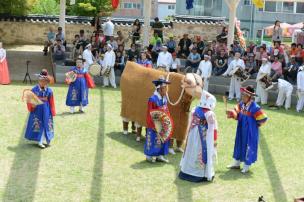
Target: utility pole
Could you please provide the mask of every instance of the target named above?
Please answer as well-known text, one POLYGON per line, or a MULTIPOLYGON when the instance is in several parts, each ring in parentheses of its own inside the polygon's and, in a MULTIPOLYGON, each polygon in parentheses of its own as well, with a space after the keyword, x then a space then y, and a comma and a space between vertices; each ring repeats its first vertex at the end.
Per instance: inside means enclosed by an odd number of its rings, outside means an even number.
POLYGON ((59 22, 59 26, 62 27, 62 32, 64 35, 65 37, 65 20, 66 4, 66 0, 60 0, 60 11, 59 22))
POLYGON ((143 43, 144 47, 148 46, 149 44, 150 27, 151 10, 151 4, 152 4, 151 0, 143 0, 144 4, 143 7, 144 5, 144 24, 143 31, 144 29, 143 39, 143 43))

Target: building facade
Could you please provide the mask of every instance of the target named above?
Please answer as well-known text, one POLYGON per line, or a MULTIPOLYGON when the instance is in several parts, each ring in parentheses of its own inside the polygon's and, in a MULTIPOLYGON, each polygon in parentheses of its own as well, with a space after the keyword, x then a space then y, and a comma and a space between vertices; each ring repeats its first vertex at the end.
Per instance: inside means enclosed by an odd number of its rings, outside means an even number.
MULTIPOLYGON (((295 24, 304 21, 304 3, 296 2, 288 2, 283 0, 276 2, 265 2, 265 5, 263 9, 258 9, 252 4, 252 0, 241 0, 238 7, 237 12, 237 17, 241 22, 241 28, 244 32, 246 36, 250 38, 255 39, 261 35, 264 28, 273 24, 277 20, 291 24, 295 24)), ((176 4, 176 14, 179 15, 215 16, 226 16, 228 21, 229 15, 229 11, 227 6, 224 0, 194 0, 194 8, 190 10, 186 10, 186 0, 178 0, 176 4)))

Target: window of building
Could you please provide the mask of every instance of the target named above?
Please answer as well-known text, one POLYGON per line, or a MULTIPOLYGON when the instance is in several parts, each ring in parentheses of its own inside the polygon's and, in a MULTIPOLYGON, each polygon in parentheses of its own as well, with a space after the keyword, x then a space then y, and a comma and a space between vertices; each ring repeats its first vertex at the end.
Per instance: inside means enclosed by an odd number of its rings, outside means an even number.
POLYGON ((244 5, 252 5, 252 1, 250 0, 244 0, 244 5))
POLYGON ((168 5, 168 9, 170 10, 174 10, 175 9, 175 5, 168 5))
POLYGON ((304 3, 301 3, 297 2, 296 7, 296 13, 304 13, 304 3))
POLYGON ((137 9, 140 10, 141 6, 141 4, 137 4, 137 9))
POLYGON ((137 8, 137 4, 135 3, 133 3, 133 9, 136 9, 137 8))
POLYGON ((271 12, 277 12, 277 2, 267 2, 266 0, 265 4, 264 11, 271 12))
MULTIPOLYGON (((134 5, 131 3, 124 3, 124 8, 127 9, 132 9, 132 8, 134 5)), ((136 4, 135 3, 135 8, 136 8, 136 4)))
POLYGON ((283 2, 282 11, 282 12, 293 13, 294 11, 294 4, 295 6, 294 2, 283 2))
POLYGON ((209 0, 205 1, 205 8, 210 9, 214 8, 213 7, 213 1, 215 0, 209 0))

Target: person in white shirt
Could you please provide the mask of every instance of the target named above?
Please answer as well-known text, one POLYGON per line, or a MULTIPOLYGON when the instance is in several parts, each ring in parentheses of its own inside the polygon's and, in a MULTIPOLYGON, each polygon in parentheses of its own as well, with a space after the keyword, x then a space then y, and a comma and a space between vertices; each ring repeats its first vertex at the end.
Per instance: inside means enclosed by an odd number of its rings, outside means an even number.
POLYGON ((288 110, 290 108, 291 104, 291 95, 293 91, 293 85, 287 81, 282 79, 278 79, 278 84, 277 82, 278 87, 278 91, 279 91, 276 103, 276 106, 280 107, 283 106, 284 100, 285 102, 285 109, 288 110))
POLYGON ((112 47, 109 43, 107 46, 107 52, 105 54, 103 62, 104 62, 104 68, 110 68, 110 72, 109 76, 104 75, 103 77, 103 81, 104 85, 103 87, 105 87, 109 86, 109 80, 111 85, 114 88, 116 88, 115 73, 114 68, 116 57, 112 47))
POLYGON ((226 71, 223 75, 224 76, 232 76, 231 79, 229 90, 229 100, 231 100, 234 98, 234 94, 236 94, 236 97, 237 101, 240 101, 241 95, 240 89, 241 87, 241 79, 234 75, 232 75, 233 71, 235 71, 237 67, 241 68, 241 69, 245 70, 245 64, 243 60, 241 59, 240 58, 241 54, 238 52, 236 52, 235 55, 234 59, 229 65, 227 70, 226 71))
POLYGON ((263 105, 267 104, 268 98, 268 91, 266 91, 266 89, 262 87, 263 84, 261 80, 265 75, 270 76, 271 70, 271 64, 268 60, 268 58, 262 58, 262 64, 257 75, 256 81, 257 83, 257 88, 256 93, 257 95, 255 99, 255 102, 261 102, 262 106, 263 105))
POLYGON ((86 48, 83 52, 82 57, 83 55, 83 59, 85 59, 84 67, 88 72, 90 65, 92 65, 94 62, 94 57, 91 51, 92 46, 93 45, 89 44, 84 48, 86 48))
POLYGON ((170 72, 180 72, 181 63, 179 58, 177 58, 177 56, 176 52, 174 52, 170 55, 172 55, 172 65, 170 69, 170 72))
POLYGON ((167 46, 162 46, 162 51, 159 53, 157 61, 157 67, 161 67, 165 68, 168 73, 172 65, 173 61, 171 53, 170 54, 167 50, 167 46))
POLYGON ((106 40, 107 43, 109 41, 111 36, 113 36, 114 32, 114 25, 111 21, 111 18, 107 18, 107 22, 105 24, 104 22, 103 29, 106 40))
POLYGON ((201 61, 199 65, 198 69, 196 73, 201 76, 203 81, 204 81, 204 85, 203 89, 208 92, 209 80, 211 76, 212 70, 212 64, 210 60, 210 56, 208 55, 204 55, 204 60, 201 61))
POLYGON ((297 75, 297 88, 298 100, 296 108, 297 112, 299 112, 303 109, 304 103, 304 66, 300 66, 299 69, 299 71, 297 75))

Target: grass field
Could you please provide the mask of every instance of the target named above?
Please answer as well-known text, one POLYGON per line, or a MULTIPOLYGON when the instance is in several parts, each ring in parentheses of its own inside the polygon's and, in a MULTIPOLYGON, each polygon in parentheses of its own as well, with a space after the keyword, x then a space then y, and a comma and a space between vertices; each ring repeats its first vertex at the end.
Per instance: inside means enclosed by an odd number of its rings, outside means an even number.
MULTIPOLYGON (((292 201, 296 197, 304 196, 304 157, 303 153, 304 143, 304 129, 303 114, 282 110, 274 111, 266 110, 270 120, 263 127, 261 131, 258 161, 246 176, 237 171, 229 171, 224 167, 231 162, 236 126, 236 121, 225 119, 223 103, 219 100, 216 110, 217 117, 219 122, 218 161, 216 168, 216 177, 213 183, 194 184, 177 179, 181 154, 169 156, 170 164, 157 163, 152 165, 146 162, 143 153, 143 142, 136 143, 134 135, 123 136, 121 132, 122 126, 120 116, 120 94, 118 90, 96 88, 90 92, 90 104, 86 109, 86 113, 70 115, 65 104, 65 98, 67 91, 67 87, 63 85, 56 85, 52 87, 55 94, 57 113, 55 120, 55 138, 50 148, 41 150, 23 138, 28 114, 25 105, 21 100, 21 94, 23 89, 32 87, 17 83, 7 86, 0 86, 0 104, 1 108, 0 123, 0 200, 7 201, 108 201, 199 201, 230 202, 257 201, 258 197, 263 195, 266 201, 292 201)), ((233 103, 228 104, 232 107, 233 103)))

